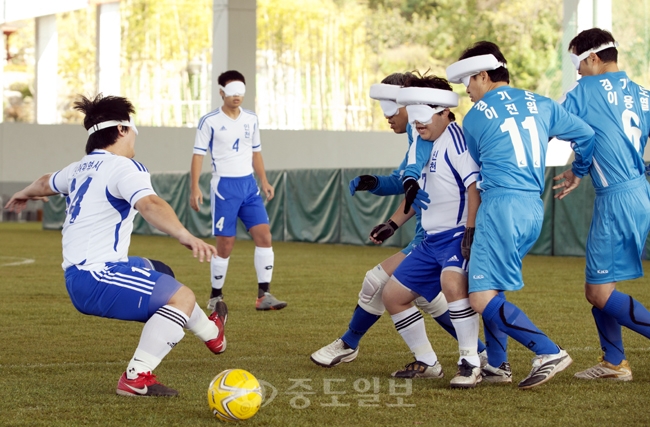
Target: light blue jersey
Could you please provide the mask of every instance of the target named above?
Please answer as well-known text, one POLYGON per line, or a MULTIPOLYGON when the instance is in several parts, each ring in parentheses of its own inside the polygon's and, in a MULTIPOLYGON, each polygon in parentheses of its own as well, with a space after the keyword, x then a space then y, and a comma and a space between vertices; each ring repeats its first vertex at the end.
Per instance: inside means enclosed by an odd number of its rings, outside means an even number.
POLYGON ((488 190, 492 188, 502 188, 543 193, 544 186, 545 159, 549 140, 553 137, 570 141, 575 152, 573 171, 576 176, 582 177, 588 173, 592 158, 594 132, 587 124, 577 117, 568 113, 557 102, 532 92, 514 88, 506 85, 488 92, 474 106, 464 118, 463 129, 469 152, 480 168, 480 176, 476 186, 481 190, 488 190))
POLYGON ((589 171, 595 188, 601 188, 632 180, 644 174, 645 167, 643 157, 643 153, 650 131, 650 92, 630 80, 624 71, 606 73, 595 76, 583 76, 572 90, 567 93, 562 105, 570 112, 582 118, 596 133, 592 167, 589 171))

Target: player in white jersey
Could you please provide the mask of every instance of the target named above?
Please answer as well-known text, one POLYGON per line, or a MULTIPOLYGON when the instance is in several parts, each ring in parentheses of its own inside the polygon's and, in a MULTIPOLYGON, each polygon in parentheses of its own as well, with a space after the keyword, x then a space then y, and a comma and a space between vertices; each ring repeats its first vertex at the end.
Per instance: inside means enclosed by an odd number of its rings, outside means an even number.
POLYGON ((538 238, 543 221, 543 203, 540 197, 544 189, 545 155, 549 139, 556 136, 560 139, 571 141, 575 154, 573 169, 577 176, 585 175, 591 163, 593 148, 593 130, 579 118, 566 112, 557 102, 529 91, 513 88, 508 85, 510 78, 505 58, 496 44, 481 40, 464 51, 460 60, 447 68, 447 76, 451 82, 465 84, 470 98, 475 104, 464 118, 463 129, 469 152, 480 168, 480 176, 477 182, 481 197, 481 203, 477 213, 475 239, 466 246, 472 250, 469 271, 469 294, 472 308, 483 315, 484 322, 492 324, 536 354, 530 374, 518 384, 521 389, 527 389, 543 384, 570 365, 572 358, 533 324, 521 309, 499 296, 499 291, 514 291, 523 288, 522 260, 538 238))
MULTIPOLYGON (((311 354, 310 359, 319 366, 332 367, 344 362, 351 362, 358 357, 360 340, 385 312, 382 296, 383 288, 397 267, 413 249, 426 237, 420 223, 420 217, 418 213, 414 239, 402 250, 391 256, 367 272, 364 278, 358 301, 350 320, 348 330, 339 338, 311 354)), ((369 191, 374 195, 384 196, 404 193, 402 179, 409 159, 427 156, 423 163, 428 164, 431 151, 431 144, 417 139, 417 132, 409 123, 405 107, 395 103, 399 88, 416 75, 409 73, 395 73, 384 78, 380 84, 371 86, 370 97, 379 101, 384 114, 393 131, 398 134, 406 133, 409 140, 409 149, 399 167, 388 176, 361 175, 350 182, 350 192, 352 196, 358 191, 369 191)), ((440 293, 430 302, 421 297, 416 299, 415 303, 421 310, 430 315, 442 327, 456 339, 456 333, 452 324, 444 295, 440 293)), ((382 235, 377 239, 383 241, 393 235, 398 226, 389 220, 373 228, 371 235, 382 235)), ((485 350, 485 345, 479 341, 480 352, 485 350)), ((415 371, 410 372, 417 375, 415 371)))
POLYGON ((203 116, 199 122, 194 145, 191 167, 191 188, 190 205, 197 213, 203 201, 203 195, 198 185, 204 157, 209 152, 212 162, 211 198, 212 216, 212 234, 216 237, 217 255, 211 259, 211 293, 207 308, 213 310, 217 303, 223 300, 223 289, 230 257, 235 242, 237 218, 241 219, 255 243, 254 264, 258 281, 257 310, 278 310, 286 307, 287 303, 276 299, 269 291, 274 265, 274 257, 269 221, 253 172, 257 174, 264 194, 269 202, 274 196, 274 187, 267 181, 261 150, 258 119, 254 112, 240 108, 245 92, 245 78, 241 73, 231 70, 221 74, 218 79, 223 106, 203 116))
MULTIPOLYGON (((619 70, 617 62, 618 55, 617 44, 610 32, 597 28, 580 32, 569 44, 573 62, 582 77, 566 95, 563 105, 568 111, 577 115, 593 128, 596 134, 592 166, 589 170, 596 193, 592 220, 586 246, 586 267, 585 296, 591 304, 603 355, 599 363, 574 375, 582 379, 606 379, 620 381, 632 381, 632 372, 625 355, 622 333, 622 325, 650 339, 650 313, 644 305, 627 294, 617 290, 616 282, 643 277, 642 259, 650 226, 650 187, 645 176, 644 151, 650 132, 650 92, 632 81, 623 70, 619 70)), ((565 180, 555 187, 563 190, 555 196, 562 199, 580 180, 569 170, 555 178, 565 180)))
MULTIPOLYGON (((423 318, 412 303, 420 295, 430 302, 442 289, 447 297, 451 296, 453 303, 449 304, 450 316, 458 337, 460 352, 458 372, 451 382, 452 388, 473 388, 481 381, 480 361, 477 350, 478 330, 478 315, 471 310, 467 297, 467 263, 462 254, 461 246, 466 225, 472 227, 480 199, 475 184, 479 168, 468 153, 462 132, 449 108, 458 105, 458 98, 446 80, 433 76, 410 79, 398 95, 398 103, 406 106, 411 125, 416 127, 419 139, 433 142, 428 161, 421 173, 421 188, 429 194, 431 201, 422 213, 422 224, 427 236, 397 268, 383 290, 383 302, 397 329, 415 357, 415 361, 393 375, 399 377, 412 377, 413 371, 427 377, 442 377, 443 373, 436 354, 427 338, 423 318)), ((404 210, 398 210, 390 219, 399 225, 414 213, 408 207, 409 200, 405 199, 404 210)), ((408 194, 410 187, 406 181, 404 186, 408 194)))
POLYGON ((216 254, 216 248, 191 235, 181 224, 171 207, 154 193, 147 168, 133 159, 137 129, 131 116, 135 110, 126 98, 98 95, 93 101, 83 97, 74 107, 85 114, 84 125, 89 134, 85 157, 52 174, 46 174, 11 198, 4 208, 17 212, 23 210, 28 200, 47 200, 47 196, 61 194, 66 196, 67 210, 63 230, 63 266, 67 290, 74 306, 83 314, 145 323, 137 349, 118 383, 117 394, 128 396, 176 396, 178 392, 159 383, 152 372, 184 335, 184 328, 189 330, 202 340, 213 353, 219 354, 227 348, 223 325, 226 319, 216 312, 208 318, 196 303, 193 292, 175 279, 172 269, 162 262, 127 255, 134 219, 137 211, 153 226, 177 239, 202 261, 216 254))

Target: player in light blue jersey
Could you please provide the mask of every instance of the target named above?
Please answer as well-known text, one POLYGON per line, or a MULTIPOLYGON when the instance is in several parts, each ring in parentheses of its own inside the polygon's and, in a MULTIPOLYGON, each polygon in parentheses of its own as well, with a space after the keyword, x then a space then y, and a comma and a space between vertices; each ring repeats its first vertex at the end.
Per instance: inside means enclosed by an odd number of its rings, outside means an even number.
POLYGON ((210 184, 210 193, 212 220, 212 233, 215 237, 218 255, 211 259, 211 293, 207 306, 208 310, 214 310, 218 302, 223 302, 223 290, 229 263, 229 258, 235 244, 237 219, 241 220, 255 243, 254 262, 258 284, 256 310, 280 310, 288 305, 270 293, 270 283, 273 275, 274 257, 269 219, 253 173, 258 175, 262 191, 269 202, 274 196, 274 189, 267 179, 261 152, 260 130, 257 117, 254 112, 241 108, 246 87, 244 75, 235 70, 229 70, 219 76, 218 81, 223 102, 223 106, 201 117, 196 134, 190 173, 191 188, 190 207, 198 212, 204 196, 198 184, 205 155, 209 154, 212 161, 212 178, 210 184))
MULTIPOLYGON (((137 129, 131 115, 135 112, 132 105, 126 98, 98 95, 93 101, 83 97, 74 107, 85 114, 84 126, 88 133, 85 157, 52 174, 45 175, 12 197, 4 208, 17 212, 23 210, 27 201, 57 194, 67 195, 67 212, 62 232, 63 266, 67 291, 75 308, 83 314, 144 323, 138 346, 125 372, 118 381, 117 394, 127 396, 177 396, 178 392, 158 382, 152 372, 184 336, 184 329, 188 329, 201 339, 214 354, 222 353, 226 346, 222 319, 216 311, 208 318, 196 303, 194 293, 175 279, 172 269, 162 262, 128 255, 134 217, 138 212, 153 226, 177 239, 202 261, 216 255, 216 248, 191 235, 182 225, 170 205, 157 196, 152 187, 149 173, 144 165, 134 160, 137 129)), ((110 341, 99 333, 97 350, 110 341)))
POLYGON ((465 84, 470 98, 475 104, 463 120, 463 128, 470 153, 480 167, 480 177, 476 183, 481 192, 481 203, 477 215, 473 244, 469 233, 463 244, 471 249, 469 272, 470 305, 489 322, 536 354, 530 374, 518 384, 521 389, 527 389, 544 383, 571 364, 571 357, 536 327, 518 307, 498 296, 498 292, 519 290, 524 286, 521 270, 523 258, 539 237, 543 220, 543 204, 540 197, 544 189, 545 156, 549 139, 555 136, 572 142, 575 153, 572 172, 580 178, 586 174, 591 163, 594 133, 582 120, 568 113, 555 101, 531 92, 510 87, 506 61, 496 44, 482 41, 467 49, 458 61, 446 70, 450 81, 465 84))
MULTIPOLYGON (((414 239, 401 251, 388 258, 367 272, 363 282, 358 301, 347 330, 341 337, 313 353, 310 358, 315 364, 326 367, 332 367, 344 362, 352 362, 358 356, 360 340, 377 321, 385 311, 382 296, 383 288, 395 270, 404 259, 425 237, 420 220, 420 213, 418 213, 414 239)), ((382 84, 372 86, 371 97, 380 101, 383 113, 395 134, 407 133, 409 149, 400 165, 388 176, 363 175, 355 178, 350 182, 350 192, 352 196, 358 191, 368 191, 376 195, 385 196, 400 194, 404 192, 402 181, 405 169, 411 159, 416 158, 423 159, 422 152, 428 150, 424 163, 429 159, 432 144, 418 144, 417 135, 409 124, 406 109, 395 102, 398 89, 405 84, 408 78, 415 77, 410 73, 394 73, 382 80, 382 84)), ((456 339, 456 334, 450 319, 445 296, 441 292, 431 303, 422 298, 416 300, 416 305, 427 313, 456 339)), ((391 236, 399 226, 390 220, 373 228, 372 233, 381 235, 381 242, 391 236)), ((480 341, 478 347, 485 359, 485 345, 480 341)))
MULTIPOLYGON (((650 226, 650 190, 645 175, 643 153, 650 131, 650 93, 629 79, 626 73, 618 69, 616 41, 608 31, 594 28, 582 32, 570 42, 569 47, 574 64, 582 77, 566 95, 563 105, 568 111, 579 116, 593 128, 596 133, 592 165, 589 171, 596 193, 592 220, 587 242, 585 295, 590 304, 604 354, 599 364, 574 375, 582 379, 606 379, 624 381, 632 381, 632 373, 624 352, 621 326, 625 326, 650 339, 650 312, 638 301, 616 289, 616 282, 643 277, 642 255, 650 226)), ((570 170, 554 178, 563 181, 554 188, 563 190, 555 196, 560 199, 567 195, 566 188, 578 180, 570 170)))

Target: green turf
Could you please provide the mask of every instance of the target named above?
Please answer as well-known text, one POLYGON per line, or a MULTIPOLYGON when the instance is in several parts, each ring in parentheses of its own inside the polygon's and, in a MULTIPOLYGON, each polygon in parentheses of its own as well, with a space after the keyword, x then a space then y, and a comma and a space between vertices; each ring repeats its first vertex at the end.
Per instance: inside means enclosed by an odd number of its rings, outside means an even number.
MULTIPOLYGON (((449 390, 448 381, 455 372, 457 344, 428 317, 427 330, 447 375, 444 380, 391 381, 389 374, 411 360, 411 354, 385 315, 362 340, 358 360, 329 370, 318 367, 309 360, 309 354, 345 332, 365 272, 395 251, 389 248, 275 242, 276 263, 272 291, 290 304, 279 312, 255 312, 256 290, 252 242, 238 241, 232 255, 225 290, 230 312, 227 328, 228 348, 224 355, 213 356, 198 339, 188 334, 155 371, 162 382, 181 391, 179 399, 117 397, 115 386, 137 344, 142 325, 81 315, 75 310, 67 297, 61 267, 60 232, 40 230, 40 224, 0 223, 0 426, 204 426, 221 424, 209 412, 206 395, 208 384, 215 375, 227 368, 244 368, 274 387, 278 395, 245 425, 254 426, 594 426, 649 425, 650 341, 625 329, 624 337, 634 376, 632 383, 584 382, 573 378, 573 373, 595 363, 600 351, 590 309, 582 294, 584 258, 526 257, 524 271, 527 287, 507 297, 525 310, 534 322, 571 354, 575 363, 549 383, 529 391, 519 391, 515 385, 481 385, 473 390, 449 390), (6 266, 21 259, 35 259, 33 264, 6 266), (312 392, 304 399, 290 393, 297 390, 312 392)), ((185 248, 167 237, 133 236, 131 254, 164 260, 175 270, 179 279, 194 290, 203 306, 209 291, 209 265, 198 263, 185 248)), ((528 374, 532 353, 510 340, 510 357, 516 383, 528 374)), ((646 304, 650 303, 650 291, 644 278, 618 286, 646 304)))

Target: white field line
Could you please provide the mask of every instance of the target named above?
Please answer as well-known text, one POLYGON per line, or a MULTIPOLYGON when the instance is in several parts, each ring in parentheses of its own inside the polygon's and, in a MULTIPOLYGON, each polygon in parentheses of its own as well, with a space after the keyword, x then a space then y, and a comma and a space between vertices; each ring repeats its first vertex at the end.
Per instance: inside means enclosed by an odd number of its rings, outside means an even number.
POLYGON ((35 263, 35 259, 24 258, 18 257, 0 256, 0 267, 4 267, 24 265, 35 263))

